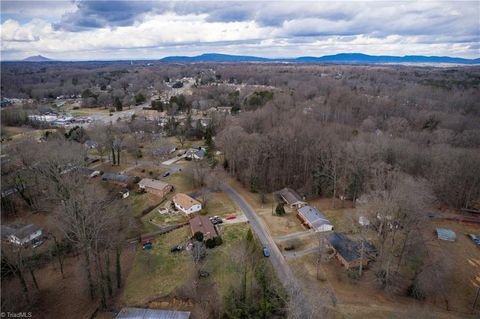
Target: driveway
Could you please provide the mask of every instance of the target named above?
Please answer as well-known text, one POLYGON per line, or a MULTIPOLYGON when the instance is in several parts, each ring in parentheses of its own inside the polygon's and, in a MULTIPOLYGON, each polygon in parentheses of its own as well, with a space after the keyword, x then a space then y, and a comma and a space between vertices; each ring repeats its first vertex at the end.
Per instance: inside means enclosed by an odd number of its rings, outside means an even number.
POLYGON ((292 239, 307 237, 314 235, 316 233, 310 230, 306 230, 308 231, 303 231, 297 232, 290 234, 282 236, 278 236, 274 237, 274 240, 277 241, 284 241, 292 239))

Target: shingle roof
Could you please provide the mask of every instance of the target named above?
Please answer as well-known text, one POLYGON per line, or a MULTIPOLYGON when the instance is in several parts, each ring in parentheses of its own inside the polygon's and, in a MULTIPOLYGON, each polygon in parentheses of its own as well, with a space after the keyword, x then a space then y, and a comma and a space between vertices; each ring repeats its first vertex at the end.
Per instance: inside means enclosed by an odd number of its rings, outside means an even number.
MULTIPOLYGON (((332 232, 326 238, 330 244, 336 251, 339 255, 340 254, 348 263, 361 257, 361 241, 354 241, 342 233, 332 232)), ((375 247, 368 242, 364 241, 364 251, 366 255, 375 252, 375 247)))
POLYGON ((305 206, 299 209, 298 208, 299 215, 300 213, 309 224, 316 228, 322 225, 331 225, 333 226, 329 220, 319 211, 315 208, 310 206, 305 206))
POLYGON ((157 309, 135 308, 122 308, 120 312, 117 314, 116 319, 189 319, 191 313, 186 311, 164 310, 157 309))
POLYGON ((305 203, 298 194, 293 190, 289 188, 285 188, 277 192, 287 203, 288 204, 290 205, 298 203, 305 203))
POLYGON ((173 201, 185 209, 188 209, 197 204, 200 204, 200 202, 194 199, 187 195, 182 193, 178 193, 173 197, 173 201))
POLYGON ((197 232, 201 232, 204 236, 205 241, 207 239, 216 237, 216 231, 212 223, 207 216, 196 216, 189 221, 193 234, 197 232))
POLYGON ((159 180, 144 178, 137 184, 141 187, 147 187, 155 189, 162 190, 166 187, 170 185, 169 184, 159 180))

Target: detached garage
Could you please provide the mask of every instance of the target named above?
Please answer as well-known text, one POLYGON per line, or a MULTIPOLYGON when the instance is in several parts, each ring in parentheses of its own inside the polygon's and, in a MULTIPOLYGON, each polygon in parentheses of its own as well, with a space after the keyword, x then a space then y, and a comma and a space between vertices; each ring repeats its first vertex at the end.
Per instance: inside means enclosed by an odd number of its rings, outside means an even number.
POLYGON ((310 206, 305 206, 298 209, 298 217, 302 222, 303 224, 312 229, 316 232, 322 232, 331 231, 333 228, 333 224, 319 211, 315 208, 310 206))

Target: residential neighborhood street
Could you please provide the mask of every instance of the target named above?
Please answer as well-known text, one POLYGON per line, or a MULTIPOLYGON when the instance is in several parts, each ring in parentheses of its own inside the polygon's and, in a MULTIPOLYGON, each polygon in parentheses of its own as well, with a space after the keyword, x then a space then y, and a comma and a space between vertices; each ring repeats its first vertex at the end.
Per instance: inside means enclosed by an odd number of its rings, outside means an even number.
POLYGON ((261 244, 269 249, 271 254, 269 258, 272 264, 275 269, 280 280, 283 285, 286 286, 293 280, 293 274, 291 269, 278 248, 273 239, 257 216, 252 207, 243 199, 239 193, 234 190, 231 186, 225 183, 219 183, 221 190, 230 197, 230 198, 243 212, 249 221, 252 229, 259 239, 261 244))

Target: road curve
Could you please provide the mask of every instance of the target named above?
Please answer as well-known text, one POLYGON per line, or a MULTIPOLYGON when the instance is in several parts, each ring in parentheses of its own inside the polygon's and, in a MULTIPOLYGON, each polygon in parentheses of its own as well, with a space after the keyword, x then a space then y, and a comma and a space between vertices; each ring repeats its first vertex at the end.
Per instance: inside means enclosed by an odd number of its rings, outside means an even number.
POLYGON ((221 182, 220 184, 220 188, 243 212, 248 219, 252 229, 260 241, 262 245, 268 247, 271 253, 269 259, 277 273, 277 275, 281 283, 285 286, 293 281, 293 272, 276 245, 273 239, 263 226, 262 223, 251 206, 228 184, 221 182))

